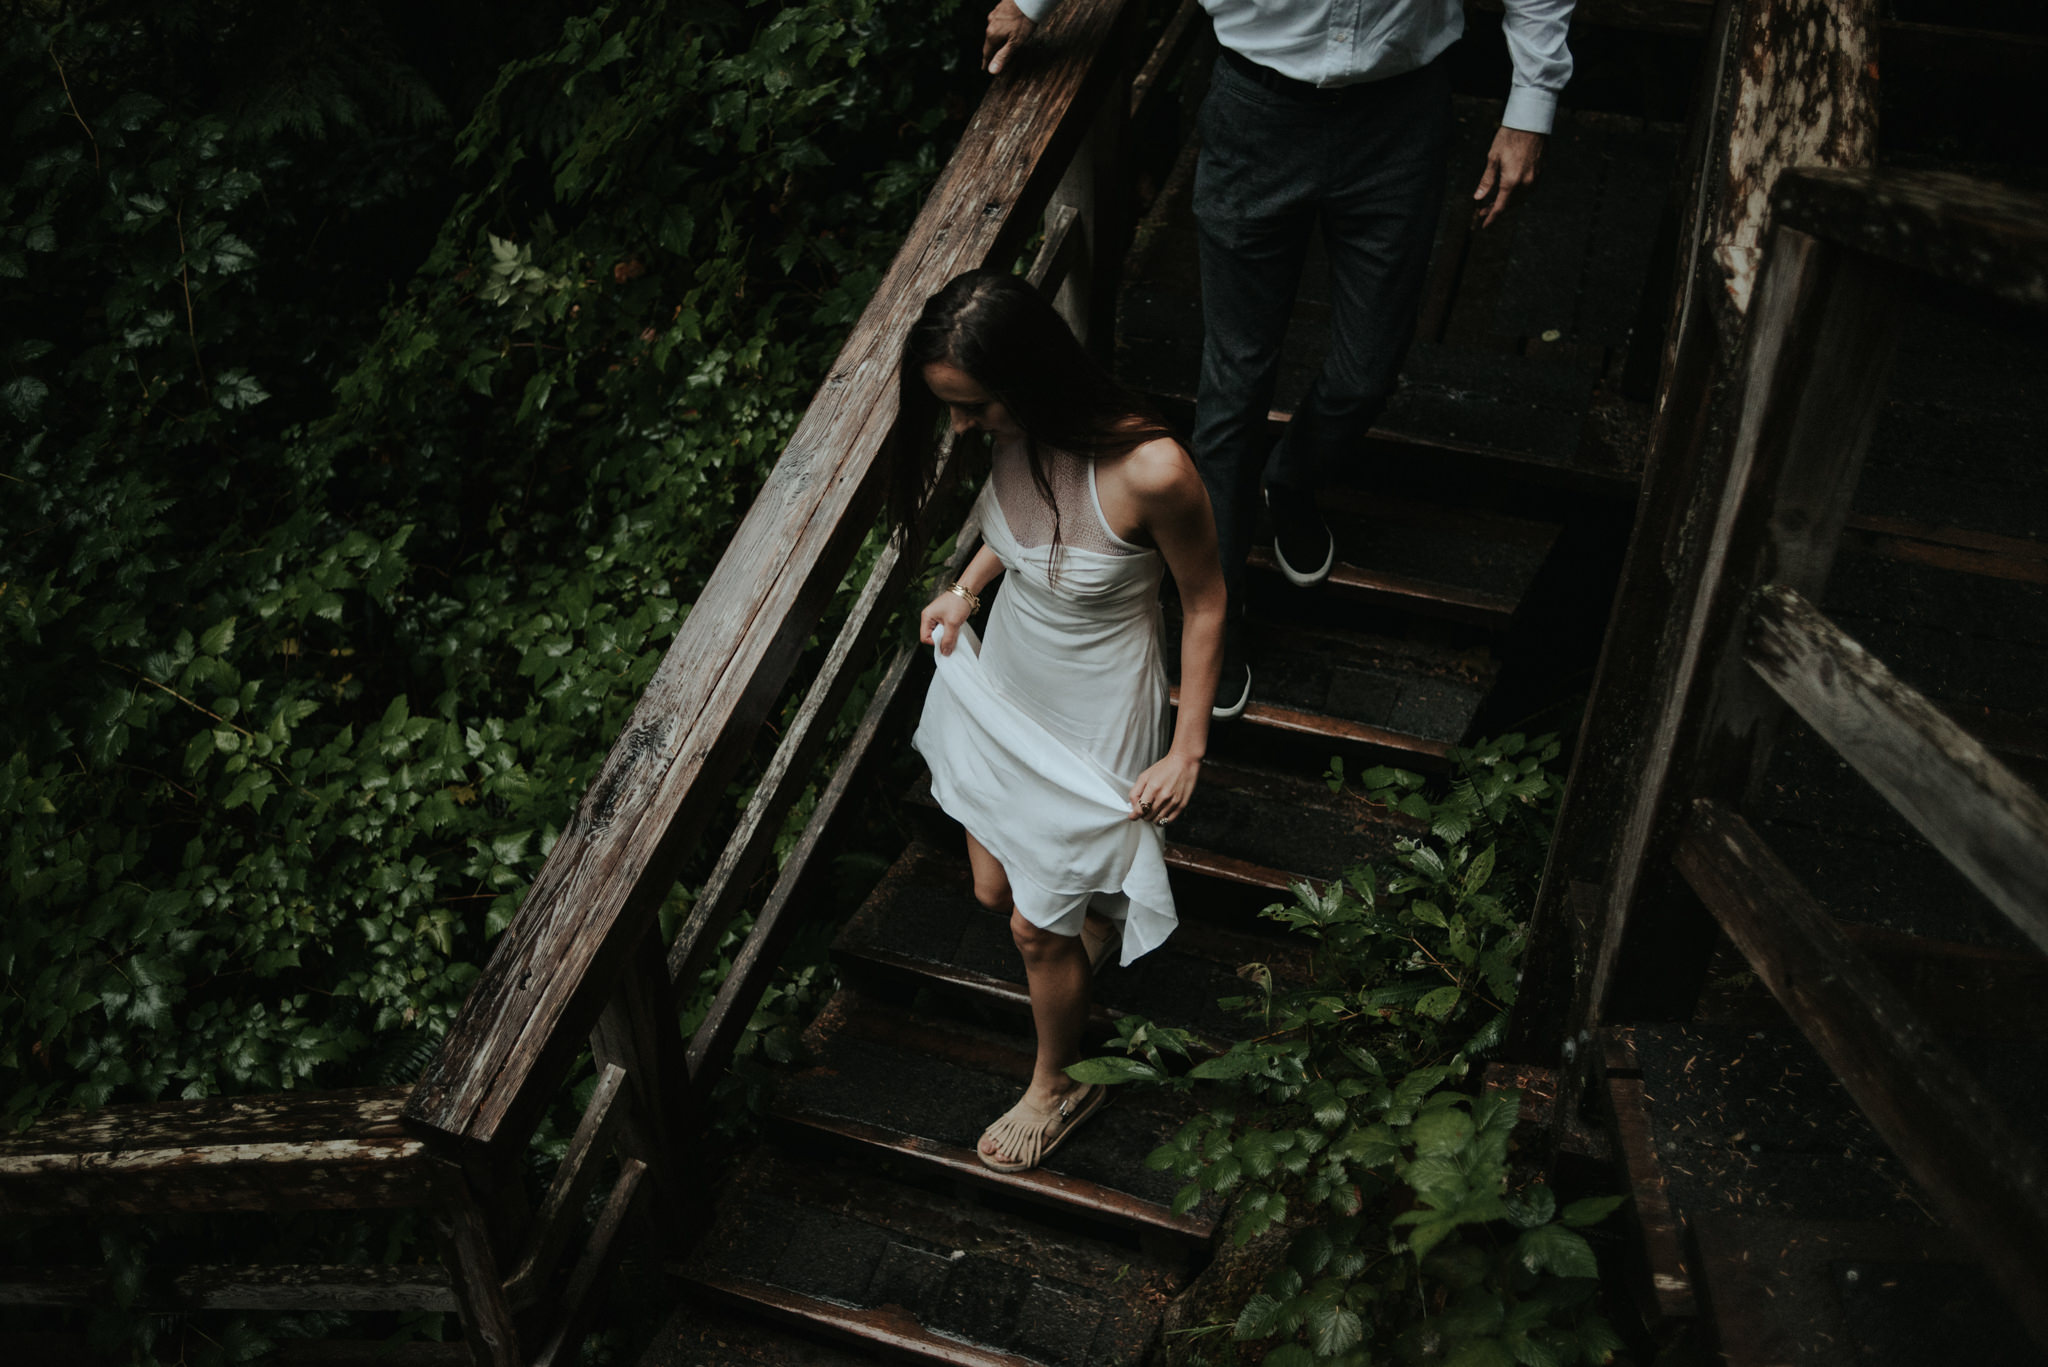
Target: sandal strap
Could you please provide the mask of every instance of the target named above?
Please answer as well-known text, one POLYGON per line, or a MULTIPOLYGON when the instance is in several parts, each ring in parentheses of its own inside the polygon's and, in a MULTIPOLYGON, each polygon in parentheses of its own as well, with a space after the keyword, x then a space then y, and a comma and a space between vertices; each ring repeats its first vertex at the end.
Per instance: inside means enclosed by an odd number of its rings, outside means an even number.
POLYGON ((1065 1131, 1079 1102, 1089 1094, 1089 1085, 1085 1084, 1064 1096, 1051 1112, 1043 1113, 1029 1110, 1023 1098, 987 1128, 981 1137, 995 1141, 1000 1156, 1012 1161, 1035 1166, 1050 1143, 1065 1131))

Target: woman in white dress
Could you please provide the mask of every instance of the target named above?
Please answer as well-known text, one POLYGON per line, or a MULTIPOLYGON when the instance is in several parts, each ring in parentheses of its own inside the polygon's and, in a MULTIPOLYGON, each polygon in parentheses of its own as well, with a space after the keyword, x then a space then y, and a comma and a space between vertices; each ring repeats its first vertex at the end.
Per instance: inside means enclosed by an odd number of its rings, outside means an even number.
MULTIPOLYGON (((1198 781, 1221 659, 1224 592, 1211 507, 1192 460, 1141 400, 1092 362, 1055 311, 1021 278, 986 269, 960 276, 932 298, 907 339, 901 370, 907 407, 925 387, 947 407, 955 434, 989 433, 992 471, 977 504, 984 543, 967 568, 922 611, 921 640, 935 645, 939 665, 914 742, 932 769, 934 797, 965 829, 977 900, 1007 917, 1024 961, 1038 1043, 1033 1079, 1020 1101, 981 1136, 980 1160, 1005 1173, 1033 1167, 1107 1096, 1103 1086, 1078 1084, 1063 1071, 1079 1059, 1092 972, 1121 942, 1123 964, 1161 943, 1176 925, 1160 830, 1184 810, 1198 781), (1182 604, 1181 705, 1173 716, 1162 657, 1159 582, 1170 570, 1182 604), (982 641, 967 624, 984 591, 1006 574, 982 641)), ((929 464, 906 463, 895 472, 899 507, 929 486, 929 464)))

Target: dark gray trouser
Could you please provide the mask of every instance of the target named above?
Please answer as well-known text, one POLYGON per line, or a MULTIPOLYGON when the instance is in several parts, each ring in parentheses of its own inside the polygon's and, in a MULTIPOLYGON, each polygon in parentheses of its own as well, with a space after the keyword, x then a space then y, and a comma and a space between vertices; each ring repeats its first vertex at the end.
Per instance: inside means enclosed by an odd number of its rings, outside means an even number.
POLYGON ((1441 203, 1450 124, 1450 82, 1441 62, 1385 80, 1309 94, 1267 90, 1219 58, 1200 116, 1201 149, 1195 185, 1205 335, 1194 434, 1194 456, 1212 499, 1233 620, 1242 607, 1243 568, 1257 514, 1259 479, 1311 491, 1327 486, 1389 399, 1413 329, 1441 203), (1276 447, 1267 446, 1266 427, 1287 326, 1313 227, 1320 219, 1331 268, 1330 334, 1323 366, 1276 447))

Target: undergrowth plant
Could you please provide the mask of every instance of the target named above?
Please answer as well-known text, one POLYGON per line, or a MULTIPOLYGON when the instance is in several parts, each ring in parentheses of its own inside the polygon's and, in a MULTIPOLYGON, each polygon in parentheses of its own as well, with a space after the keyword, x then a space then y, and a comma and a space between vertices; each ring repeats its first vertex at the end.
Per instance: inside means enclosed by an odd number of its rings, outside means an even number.
MULTIPOLYGON (((1622 1198, 1593 1196, 1561 1206, 1548 1186, 1515 1170, 1510 1143, 1522 1098, 1513 1089, 1472 1094, 1470 1064, 1499 1042, 1516 996, 1518 956, 1561 781, 1547 766, 1560 752, 1555 738, 1512 735, 1451 753, 1455 774, 1446 791, 1433 791, 1418 774, 1382 766, 1359 775, 1361 797, 1410 823, 1384 868, 1365 866, 1322 888, 1298 883, 1294 901, 1265 911, 1301 937, 1310 953, 1307 979, 1289 982, 1261 963, 1239 969, 1251 990, 1226 1002, 1247 1018, 1246 1039, 1181 1071, 1195 1044, 1187 1033, 1128 1018, 1118 1028, 1122 1054, 1088 1060, 1070 1070, 1079 1080, 1209 1088, 1207 1107, 1146 1161, 1187 1179, 1174 1208, 1184 1214, 1208 1195, 1230 1199, 1230 1236, 1241 1245, 1279 1226, 1292 1232, 1284 1260, 1233 1317, 1193 1329, 1176 1360, 1190 1365, 1262 1362, 1268 1367, 1368 1367, 1376 1361, 1468 1367, 1562 1367, 1610 1362, 1621 1342, 1592 1304, 1598 1268, 1581 1230, 1606 1216, 1622 1198)), ((1332 790, 1350 791, 1340 762, 1331 765, 1332 790)))

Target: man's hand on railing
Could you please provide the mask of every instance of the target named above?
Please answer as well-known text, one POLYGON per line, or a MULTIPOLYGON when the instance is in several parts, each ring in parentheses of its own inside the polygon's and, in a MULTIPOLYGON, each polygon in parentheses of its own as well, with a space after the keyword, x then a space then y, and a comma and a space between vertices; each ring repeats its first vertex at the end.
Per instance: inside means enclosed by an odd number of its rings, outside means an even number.
POLYGON ((1000 73, 1016 49, 1030 37, 1035 28, 1034 22, 1026 16, 1013 0, 1001 0, 989 14, 984 40, 982 63, 983 69, 991 75, 1000 73))

